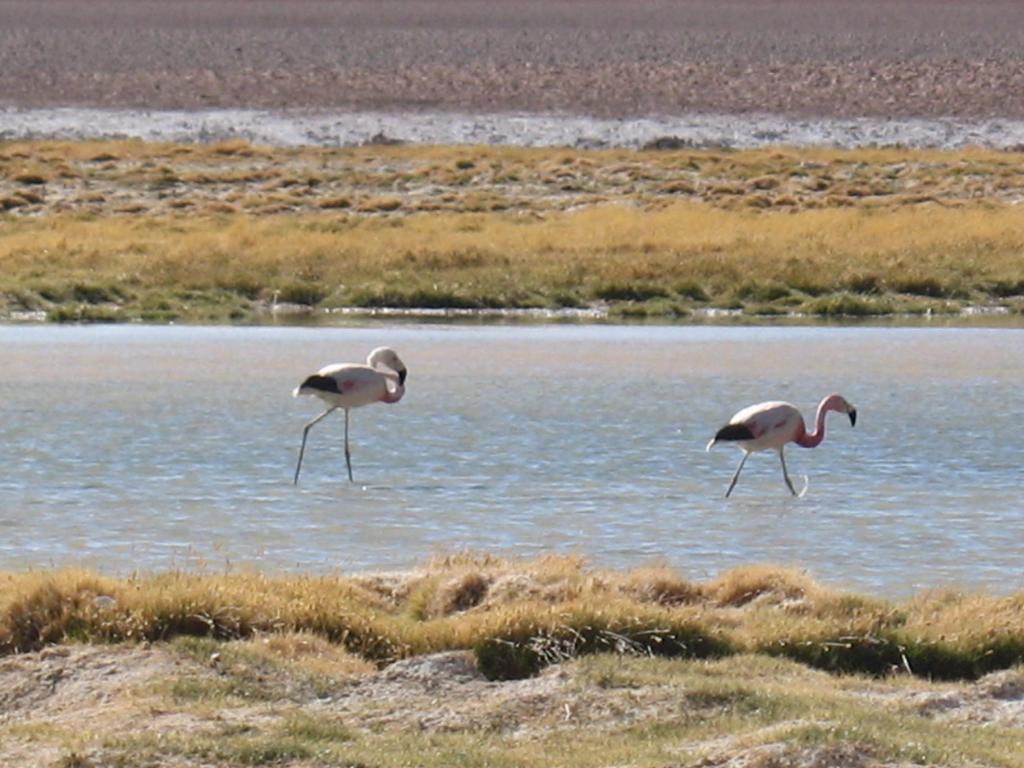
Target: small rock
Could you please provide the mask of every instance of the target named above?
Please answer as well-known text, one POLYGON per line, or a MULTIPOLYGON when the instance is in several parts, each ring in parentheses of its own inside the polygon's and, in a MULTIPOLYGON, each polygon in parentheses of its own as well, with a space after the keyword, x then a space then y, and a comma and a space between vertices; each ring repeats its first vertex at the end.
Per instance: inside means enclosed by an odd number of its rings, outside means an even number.
POLYGON ((427 686, 454 682, 463 683, 485 680, 484 676, 477 668, 472 656, 469 652, 454 651, 410 658, 396 662, 388 667, 381 673, 380 678, 389 681, 415 681, 427 686))

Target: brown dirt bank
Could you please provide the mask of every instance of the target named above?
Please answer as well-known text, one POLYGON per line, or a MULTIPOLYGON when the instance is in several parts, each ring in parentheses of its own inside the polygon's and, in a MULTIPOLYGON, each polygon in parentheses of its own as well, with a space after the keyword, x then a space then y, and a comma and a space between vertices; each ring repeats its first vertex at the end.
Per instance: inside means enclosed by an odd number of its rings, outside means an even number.
POLYGON ((273 647, 268 641, 220 646, 62 647, 0 661, 0 753, 3 764, 25 768, 125 766, 601 765, 618 756, 617 765, 727 766, 753 768, 880 768, 923 764, 939 766, 1021 765, 1008 756, 1024 722, 1024 674, 1019 670, 992 675, 972 685, 934 685, 899 677, 883 682, 855 678, 839 681, 797 667, 750 659, 670 666, 650 660, 593 659, 557 665, 535 679, 505 682, 486 682, 465 653, 436 654, 400 662, 381 672, 334 668, 320 678, 318 691, 304 683, 302 668, 283 664, 289 658, 307 662, 324 651, 301 637, 273 647), (915 738, 946 731, 945 744, 915 744, 915 738), (871 717, 888 721, 873 731, 864 724, 871 717), (902 727, 906 745, 888 744, 902 727), (754 703, 774 711, 763 715, 750 710, 754 703), (799 710, 818 706, 817 714, 799 710))
POLYGON ((524 562, 464 553, 436 558, 415 571, 322 576, 171 572, 117 579, 77 570, 0 574, 0 765, 54 768, 193 766, 420 766, 707 768, 874 768, 919 765, 965 768, 1024 766, 1024 674, 1020 594, 1005 597, 932 590, 899 604, 832 590, 791 569, 762 565, 732 569, 707 582, 690 582, 664 566, 614 572, 590 568, 579 558, 552 556, 524 562))
POLYGON ((778 113, 803 116, 964 117, 1024 118, 1024 4, 1005 2, 787 0, 779 3, 754 0, 618 3, 607 0, 502 0, 419 0, 415 2, 248 2, 13 0, 0 3, 0 105, 21 107, 82 106, 196 109, 222 107, 503 111, 560 111, 608 116, 705 112, 778 113))

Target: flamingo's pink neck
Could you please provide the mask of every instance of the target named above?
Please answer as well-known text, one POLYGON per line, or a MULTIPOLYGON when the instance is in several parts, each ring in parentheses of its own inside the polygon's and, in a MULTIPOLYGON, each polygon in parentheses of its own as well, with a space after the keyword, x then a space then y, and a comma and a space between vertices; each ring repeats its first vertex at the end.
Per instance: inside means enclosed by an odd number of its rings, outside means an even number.
POLYGON ((825 416, 828 411, 844 412, 846 408, 842 407, 842 398, 838 395, 830 395, 821 401, 817 409, 814 432, 809 433, 805 432, 795 440, 796 444, 802 447, 811 448, 818 446, 823 440, 825 436, 825 416))

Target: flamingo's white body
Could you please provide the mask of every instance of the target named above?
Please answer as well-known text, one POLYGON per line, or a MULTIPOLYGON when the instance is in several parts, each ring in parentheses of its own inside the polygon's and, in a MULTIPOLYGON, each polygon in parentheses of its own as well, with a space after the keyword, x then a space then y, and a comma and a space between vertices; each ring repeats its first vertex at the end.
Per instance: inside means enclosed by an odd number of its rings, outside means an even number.
POLYGON ((395 351, 387 347, 380 347, 373 350, 368 357, 366 364, 336 364, 327 366, 310 376, 293 391, 293 396, 314 395, 329 406, 327 410, 305 425, 294 481, 297 485, 309 429, 332 412, 340 408, 345 410, 345 454, 349 480, 353 481, 349 443, 349 410, 377 402, 397 403, 404 395, 407 369, 395 351), (382 366, 391 370, 380 370, 377 366, 382 366))
POLYGON ((736 413, 708 444, 706 450, 710 450, 719 441, 732 441, 745 453, 725 494, 727 498, 735 486, 745 462, 751 453, 764 450, 778 450, 785 482, 792 494, 799 497, 788 475, 784 454, 785 444, 792 442, 802 447, 817 447, 825 437, 825 415, 829 410, 845 413, 849 416, 851 425, 856 425, 857 409, 837 393, 823 399, 817 409, 814 433, 808 433, 802 415, 796 407, 787 402, 771 401, 750 406, 736 413))

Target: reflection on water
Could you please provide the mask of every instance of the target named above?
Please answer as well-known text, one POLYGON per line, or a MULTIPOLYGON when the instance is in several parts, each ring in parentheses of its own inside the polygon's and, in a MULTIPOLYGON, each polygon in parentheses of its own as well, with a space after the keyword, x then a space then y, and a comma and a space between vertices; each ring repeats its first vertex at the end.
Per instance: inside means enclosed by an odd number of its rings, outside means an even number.
POLYGON ((360 328, 0 328, 0 467, 0 569, 82 564, 121 574, 134 569, 233 565, 320 571, 409 567, 433 554, 466 548, 523 557, 554 550, 585 553, 596 564, 627 567, 662 560, 692 578, 705 578, 737 564, 766 561, 798 565, 830 584, 895 594, 944 583, 1005 591, 1024 588, 1020 554, 1024 525, 1021 491, 1024 432, 1016 427, 1024 409, 1024 331, 1011 329, 762 328, 569 326, 493 327, 395 325, 360 328), (707 438, 740 406, 766 399, 790 399, 810 417, 819 398, 839 390, 860 409, 857 428, 833 414, 821 448, 788 450, 790 472, 811 477, 806 498, 790 499, 773 454, 752 456, 731 500, 721 498, 740 453, 726 445, 704 453, 707 438), (303 424, 318 411, 316 401, 289 397, 301 377, 330 361, 361 361, 373 346, 395 345, 411 371, 404 401, 352 412, 354 486, 345 480, 342 417, 333 415, 312 430, 300 487, 290 485, 303 424))

